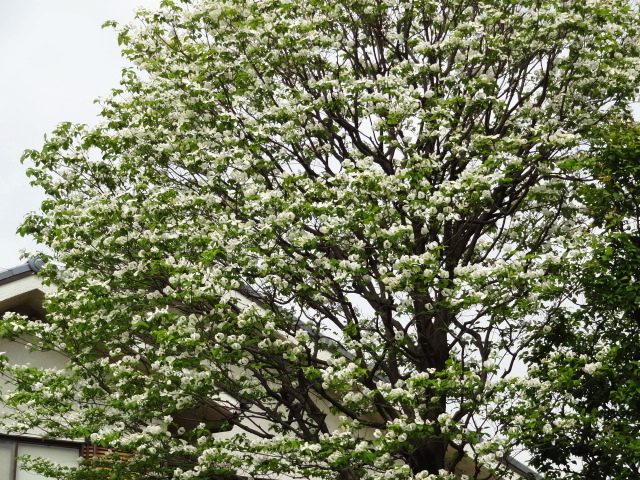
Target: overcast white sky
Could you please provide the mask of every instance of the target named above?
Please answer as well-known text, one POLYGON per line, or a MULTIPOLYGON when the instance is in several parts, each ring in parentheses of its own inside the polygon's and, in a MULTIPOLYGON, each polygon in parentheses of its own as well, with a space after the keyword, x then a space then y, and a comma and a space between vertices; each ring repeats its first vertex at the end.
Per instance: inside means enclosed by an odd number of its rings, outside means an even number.
POLYGON ((160 0, 0 0, 0 268, 10 268, 21 263, 19 249, 35 250, 35 245, 30 240, 18 236, 15 231, 26 213, 37 209, 42 198, 41 192, 29 186, 24 167, 19 161, 23 151, 28 148, 40 148, 44 134, 49 132, 59 123, 65 121, 94 123, 99 109, 93 102, 96 97, 108 95, 110 89, 118 86, 121 68, 126 64, 121 58, 114 29, 100 29, 106 19, 126 23, 132 19, 137 6, 156 7, 160 0))

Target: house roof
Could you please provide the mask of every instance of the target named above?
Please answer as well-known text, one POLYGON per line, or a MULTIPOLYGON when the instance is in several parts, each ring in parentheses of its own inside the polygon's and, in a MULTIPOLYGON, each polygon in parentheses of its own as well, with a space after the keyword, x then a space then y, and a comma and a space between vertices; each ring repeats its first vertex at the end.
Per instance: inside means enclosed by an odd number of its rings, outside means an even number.
POLYGON ((522 462, 518 460, 513 457, 508 455, 504 460, 507 465, 518 474, 522 476, 527 479, 538 480, 543 480, 544 477, 540 474, 522 462))
POLYGON ((20 314, 40 318, 44 318, 45 314, 43 303, 45 288, 36 274, 42 267, 44 263, 41 259, 32 258, 23 264, 0 272, 0 315, 8 311, 14 312, 20 314))
POLYGON ((37 273, 42 267, 44 263, 40 258, 29 258, 25 263, 7 270, 0 272, 0 285, 6 284, 27 276, 37 273))

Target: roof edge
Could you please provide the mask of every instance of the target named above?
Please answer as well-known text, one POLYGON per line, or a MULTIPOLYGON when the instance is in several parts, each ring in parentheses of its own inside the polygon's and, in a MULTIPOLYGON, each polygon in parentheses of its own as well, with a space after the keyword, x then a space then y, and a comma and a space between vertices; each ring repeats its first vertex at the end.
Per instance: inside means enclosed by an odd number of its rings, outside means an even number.
POLYGON ((544 477, 527 465, 513 457, 507 454, 504 459, 505 464, 517 473, 523 476, 528 479, 539 480, 543 480, 544 477))
POLYGON ((21 265, 12 268, 5 271, 0 272, 0 285, 12 282, 30 275, 37 274, 44 264, 43 260, 39 258, 29 258, 26 262, 21 265))

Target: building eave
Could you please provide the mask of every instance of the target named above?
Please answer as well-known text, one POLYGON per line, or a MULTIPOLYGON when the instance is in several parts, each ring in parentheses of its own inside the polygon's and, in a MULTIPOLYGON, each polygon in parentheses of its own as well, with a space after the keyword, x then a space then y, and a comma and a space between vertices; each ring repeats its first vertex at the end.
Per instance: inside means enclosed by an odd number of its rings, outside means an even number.
POLYGON ((0 272, 0 285, 7 284, 28 276, 36 274, 42 267, 44 263, 41 259, 35 258, 31 258, 23 264, 4 271, 0 272))

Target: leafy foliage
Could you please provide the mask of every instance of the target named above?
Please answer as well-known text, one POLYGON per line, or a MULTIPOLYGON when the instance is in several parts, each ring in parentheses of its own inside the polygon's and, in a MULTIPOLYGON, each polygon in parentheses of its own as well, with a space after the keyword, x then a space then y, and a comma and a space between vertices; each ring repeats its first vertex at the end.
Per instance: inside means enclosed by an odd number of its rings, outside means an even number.
POLYGON ((522 437, 527 448, 534 452, 534 461, 540 469, 551 473, 561 471, 566 473, 566 478, 625 479, 640 475, 640 419, 638 415, 640 346, 640 288, 637 283, 640 266, 640 251, 638 195, 638 127, 633 124, 614 124, 605 129, 597 129, 593 147, 584 163, 595 178, 580 188, 580 195, 599 229, 589 253, 568 275, 576 287, 575 303, 564 305, 562 312, 557 312, 545 335, 536 338, 532 344, 530 360, 539 368, 530 370, 531 375, 546 384, 542 394, 539 388, 522 407, 526 410, 539 403, 541 394, 548 399, 550 407, 540 412, 543 422, 538 419, 523 430, 522 437))

